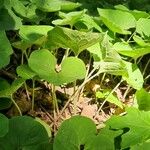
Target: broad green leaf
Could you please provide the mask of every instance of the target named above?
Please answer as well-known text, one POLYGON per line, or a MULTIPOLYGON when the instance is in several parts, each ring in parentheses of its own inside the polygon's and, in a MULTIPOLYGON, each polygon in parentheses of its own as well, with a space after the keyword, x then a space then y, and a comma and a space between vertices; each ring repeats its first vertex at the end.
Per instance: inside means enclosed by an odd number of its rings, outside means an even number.
POLYGON ((9 120, 9 131, 4 137, 0 138, 0 147, 3 149, 11 150, 22 149, 28 149, 28 146, 30 149, 30 146, 35 145, 37 145, 43 142, 48 142, 48 135, 45 129, 41 124, 30 117, 24 116, 22 117, 13 117, 13 118, 9 120), (8 144, 5 144, 6 143, 8 144))
POLYGON ((7 118, 2 114, 0 114, 0 138, 5 136, 7 133, 9 129, 9 125, 8 118, 7 118))
POLYGON ((86 145, 87 141, 92 139, 92 138, 96 133, 96 127, 93 121, 88 118, 80 116, 75 116, 67 120, 62 123, 54 140, 54 143, 53 150, 80 150, 80 146, 86 145))
POLYGON ((86 14, 85 13, 75 25, 76 28, 80 30, 84 29, 83 27, 82 29, 82 24, 89 30, 93 29, 94 28, 100 32, 102 32, 102 30, 100 26, 94 21, 93 17, 90 16, 86 14))
POLYGON ((131 150, 149 150, 150 146, 150 142, 145 142, 140 144, 139 144, 131 147, 131 150))
POLYGON ((144 18, 140 18, 137 22, 136 28, 136 32, 140 34, 142 36, 148 36, 149 38, 150 34, 150 29, 149 31, 150 23, 150 19, 144 18))
POLYGON ((2 43, 0 46, 0 68, 5 67, 7 64, 8 66, 8 64, 10 60, 10 56, 13 52, 11 45, 8 39, 7 38, 6 33, 4 31, 0 31, 0 43, 2 43))
MULTIPOLYGON (((2 110, 6 109, 10 107, 12 102, 10 98, 7 98, 3 97, 1 98, 0 99, 0 110, 2 110)), ((0 91, 3 90, 8 89, 6 88, 10 88, 10 84, 5 80, 6 79, 0 78, 0 91)))
POLYGON ((61 10, 61 3, 63 3, 59 0, 36 0, 36 5, 38 8, 39 9, 45 12, 55 12, 61 10))
POLYGON ((32 43, 24 42, 26 41, 20 40, 22 41, 17 41, 13 43, 12 42, 12 46, 16 48, 22 50, 20 51, 24 52, 28 49, 26 48, 30 48, 32 45, 32 43))
POLYGON ((121 131, 109 130, 109 128, 105 127, 104 129, 100 130, 99 134, 93 138, 88 141, 87 144, 86 146, 85 144, 85 149, 88 150, 116 150, 115 147, 115 138, 121 134, 123 132, 121 131))
POLYGON ((85 12, 84 10, 82 11, 78 11, 67 13, 59 12, 59 16, 61 17, 61 16, 64 18, 60 19, 59 19, 52 21, 53 24, 58 25, 70 25, 71 27, 72 28, 75 23, 78 22, 85 12))
POLYGON ((98 41, 96 44, 92 45, 92 46, 87 48, 88 51, 93 55, 94 61, 99 61, 103 59, 103 55, 100 44, 98 41))
POLYGON ((35 118, 35 120, 41 124, 45 129, 47 131, 48 137, 49 137, 53 136, 51 134, 50 126, 45 122, 39 118, 35 118))
POLYGON ((39 23, 42 18, 45 17, 45 14, 41 12, 40 13, 42 14, 38 15, 37 14, 37 8, 36 4, 31 2, 25 5, 24 3, 23 5, 23 2, 19 0, 13 0, 12 3, 14 11, 21 17, 25 20, 33 22, 39 23))
POLYGON ((61 66, 59 66, 60 69, 58 70, 56 66, 57 66, 56 59, 48 50, 42 49, 44 50, 37 50, 32 53, 29 59, 29 67, 35 72, 39 75, 40 78, 47 80, 47 81, 56 85, 60 85, 64 83, 69 83, 74 81, 78 79, 82 79, 85 77, 86 69, 84 64, 83 61, 78 58, 74 57, 69 57, 62 61, 61 66))
POLYGON ((4 0, 0 2, 3 3, 1 8, 0 6, 0 30, 6 30, 19 29, 22 24, 21 19, 15 15, 16 14, 12 11, 12 7, 11 2, 10 0, 4 0))
POLYGON ((142 47, 138 47, 132 48, 128 43, 122 42, 121 43, 119 42, 117 43, 115 43, 114 46, 113 46, 116 51, 121 54, 126 56, 131 57, 135 59, 137 59, 139 57, 147 54, 150 53, 150 46, 142 47))
POLYGON ((141 18, 148 18, 150 15, 144 11, 134 10, 130 10, 126 7, 123 5, 116 5, 115 8, 119 10, 125 11, 130 13, 134 16, 136 20, 139 20, 141 18))
POLYGON ((80 3, 76 3, 69 1, 61 1, 61 10, 64 11, 71 11, 81 6, 81 4, 80 3))
POLYGON ((139 144, 144 142, 148 139, 150 139, 150 112, 139 111, 138 109, 132 108, 128 108, 127 110, 127 114, 124 116, 114 116, 110 119, 107 121, 107 125, 113 130, 121 130, 126 128, 130 129, 121 136, 122 138, 121 147, 122 149, 139 144))
POLYGON ((42 44, 46 41, 47 32, 51 30, 53 27, 49 26, 41 25, 24 25, 20 28, 19 33, 19 34, 22 40, 28 43, 41 45, 42 44))
POLYGON ((100 38, 100 35, 97 33, 87 32, 82 32, 75 30, 70 29, 66 28, 56 27, 55 28, 48 32, 48 43, 56 45, 57 47, 68 48, 69 48, 77 55, 82 51, 98 42, 100 38))
POLYGON ((137 100, 139 110, 149 111, 150 109, 150 93, 149 93, 144 89, 140 89, 142 90, 137 91, 135 95, 135 99, 137 100))
POLYGON ((102 92, 98 91, 97 93, 96 91, 96 97, 99 98, 104 98, 102 99, 106 100, 111 103, 114 104, 119 107, 123 109, 123 106, 121 102, 117 97, 118 96, 113 95, 115 94, 110 94, 111 92, 111 90, 105 90, 102 92))
POLYGON ((8 98, 14 93, 21 87, 25 80, 26 79, 19 78, 15 80, 14 80, 10 87, 0 91, 0 97, 8 97, 8 98))
POLYGON ((119 10, 105 9, 99 9, 98 7, 98 11, 101 18, 104 23, 108 28, 114 32, 122 34, 130 34, 131 32, 127 30, 135 27, 135 19, 132 14, 124 11, 119 10))
POLYGON ((28 66, 29 65, 20 65, 22 66, 18 66, 17 69, 17 74, 24 79, 30 79, 34 77, 35 75, 36 77, 36 73, 31 70, 28 66))
POLYGON ((125 62, 128 74, 128 76, 123 76, 123 79, 126 80, 126 81, 129 85, 135 89, 140 90, 143 86, 144 81, 143 76, 141 72, 136 64, 133 64, 129 62, 125 62))
POLYGON ((134 35, 133 38, 136 43, 140 46, 143 47, 150 46, 150 44, 146 43, 140 36, 136 35, 134 35))
POLYGON ((137 19, 135 20, 139 20, 141 18, 148 18, 150 15, 144 11, 134 10, 129 12, 133 14, 132 15, 137 19))
POLYGON ((114 75, 122 75, 126 76, 127 75, 127 71, 125 65, 121 62, 105 61, 107 62, 100 61, 102 62, 96 62, 94 63, 94 67, 99 68, 99 73, 106 73, 114 75))

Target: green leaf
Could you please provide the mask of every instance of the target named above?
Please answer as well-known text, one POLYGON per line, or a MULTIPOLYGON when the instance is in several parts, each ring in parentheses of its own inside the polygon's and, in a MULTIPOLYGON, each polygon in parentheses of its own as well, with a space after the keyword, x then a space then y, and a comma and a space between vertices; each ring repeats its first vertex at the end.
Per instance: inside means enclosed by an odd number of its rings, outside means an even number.
MULTIPOLYGON (((139 46, 144 47, 149 46, 149 44, 144 41, 140 36, 136 35, 134 35, 133 38, 134 40, 139 46)), ((141 53, 142 53, 142 52, 141 51, 141 53)))
POLYGON ((125 62, 128 74, 128 76, 123 76, 123 79, 126 80, 129 85, 135 89, 140 90, 143 86, 144 81, 143 76, 141 72, 136 64, 133 64, 129 62, 125 62))
POLYGON ((58 47, 67 48, 69 48, 77 55, 82 51, 98 42, 100 38, 100 35, 96 33, 88 32, 82 32, 66 28, 55 27, 55 28, 50 31, 49 30, 48 37, 48 43, 52 44, 52 43, 58 47))
POLYGON ((17 69, 17 74, 24 79, 30 79, 34 77, 35 75, 36 77, 36 73, 31 70, 28 66, 29 65, 20 65, 22 66, 18 66, 17 69))
POLYGON ((48 137, 49 137, 53 136, 51 134, 50 126, 45 122, 39 118, 35 118, 35 120, 41 124, 45 129, 47 131, 48 137))
MULTIPOLYGON (((10 98, 6 98, 2 97, 1 99, 0 97, 0 110, 2 110, 6 109, 10 107, 12 102, 10 98)), ((5 80, 1 78, 0 79, 0 92, 2 90, 6 90, 4 89, 10 88, 10 84, 5 80)))
POLYGON ((86 14, 85 13, 75 25, 76 28, 80 30, 83 28, 81 27, 80 27, 83 23, 84 27, 85 25, 87 29, 90 30, 94 28, 100 32, 102 32, 102 30, 100 26, 94 21, 93 17, 90 16, 86 14))
POLYGON ((139 110, 149 111, 150 109, 150 93, 149 93, 144 89, 140 89, 142 90, 137 91, 135 95, 135 99, 137 100, 139 110))
POLYGON ((61 10, 64 11, 71 11, 81 6, 81 4, 80 3, 76 3, 69 1, 62 1, 61 4, 61 10))
POLYGON ((99 73, 106 73, 114 75, 121 75, 126 76, 127 75, 127 71, 125 65, 121 62, 105 61, 107 62, 100 61, 102 62, 96 62, 94 63, 94 67, 99 68, 99 73))
POLYGON ((79 20, 83 15, 85 13, 84 9, 83 11, 78 11, 67 13, 59 12, 59 16, 63 19, 59 19, 52 21, 53 24, 58 25, 70 25, 71 27, 72 29, 72 27, 75 23, 79 21, 79 20))
POLYGON ((56 59, 48 50, 42 49, 44 50, 37 50, 33 52, 32 53, 29 59, 29 67, 35 72, 39 75, 40 78, 47 80, 47 81, 56 85, 60 85, 64 83, 69 83, 74 81, 78 79, 82 79, 84 78, 86 73, 86 69, 84 64, 83 61, 78 58, 73 57, 69 57, 62 61, 61 66, 58 67, 62 70, 57 70, 56 65, 56 59), (57 71, 54 70, 56 69, 57 71))
POLYGON ((0 19, 1 17, 0 22, 0 30, 8 30, 15 29, 19 29, 22 24, 21 19, 15 15, 13 11, 12 10, 11 2, 10 0, 6 0, 1 3, 3 3, 3 7, 0 7, 0 19))
POLYGON ((150 142, 145 142, 140 144, 139 144, 131 147, 131 150, 149 150, 150 146, 150 142))
POLYGON ((111 103, 114 104, 122 109, 123 109, 123 106, 121 102, 117 97, 118 96, 113 95, 115 94, 110 94, 111 92, 111 90, 105 90, 102 92, 98 91, 97 93, 96 91, 96 97, 99 98, 104 98, 102 99, 106 100, 111 103))
POLYGON ((87 145, 85 145, 85 149, 88 150, 116 150, 115 147, 115 138, 121 134, 122 132, 123 131, 118 131, 108 130, 110 129, 106 127, 100 131, 99 134, 92 139, 90 139, 87 143, 87 145))
POLYGON ((20 28, 19 33, 19 34, 22 40, 28 43, 34 44, 41 45, 46 41, 46 37, 48 32, 49 31, 54 27, 43 25, 24 25, 20 28))
POLYGON ((142 47, 137 47, 133 48, 127 43, 123 42, 119 43, 121 42, 118 42, 113 45, 115 46, 113 46, 116 51, 121 54, 126 56, 131 57, 135 59, 137 59, 137 58, 147 54, 150 53, 150 46, 142 47))
POLYGON ((0 49, 0 58, 1 56, 0 63, 0 68, 5 67, 7 64, 8 66, 8 64, 10 60, 10 56, 13 52, 11 45, 8 39, 7 38, 6 33, 4 31, 0 31, 0 43, 2 43, 4 44, 1 44, 0 49))
POLYGON ((7 118, 2 114, 0 114, 0 138, 5 136, 7 133, 9 129, 9 125, 8 118, 7 118))
POLYGON ((119 10, 105 9, 99 9, 98 7, 98 11, 101 18, 104 23, 108 28, 114 32, 122 34, 129 34, 132 32, 126 30, 128 30, 128 29, 136 27, 135 26, 135 19, 132 14, 129 13, 124 11, 119 10))
POLYGON ((22 117, 13 117, 13 118, 9 120, 9 131, 4 137, 0 138, 0 147, 3 149, 13 150, 20 149, 28 149, 28 146, 30 149, 30 146, 35 145, 37 145, 43 142, 48 142, 48 135, 45 129, 41 124, 30 117, 24 116, 22 117), (8 144, 5 144, 6 143, 8 144))
POLYGON ((21 87, 25 80, 26 79, 19 78, 15 80, 14 80, 10 87, 0 91, 0 97, 8 97, 8 98, 14 93, 21 87))
POLYGON ((16 13, 25 20, 33 22, 39 23, 42 18, 45 17, 45 13, 42 13, 42 11, 40 15, 37 14, 37 7, 35 3, 31 2, 25 5, 24 3, 23 5, 23 2, 19 0, 13 0, 12 3, 13 8, 16 13))
POLYGON ((145 18, 141 18, 137 21, 136 32, 138 33, 142 36, 148 36, 149 38, 150 34, 150 29, 149 31, 150 23, 150 19, 145 18))
POLYGON ((120 130, 129 128, 127 129, 130 129, 121 136, 122 138, 121 147, 122 149, 127 148, 131 146, 133 146, 144 142, 148 139, 150 139, 150 112, 145 112, 137 110, 139 109, 132 108, 128 108, 127 110, 127 114, 124 116, 114 116, 110 119, 107 121, 107 125, 109 125, 111 130, 120 130))
POLYGON ((80 146, 86 144, 88 139, 89 141, 96 133, 96 127, 93 121, 88 118, 80 116, 75 116, 70 119, 67 120, 62 123, 54 140, 54 144, 53 149, 56 150, 80 150, 80 146))
POLYGON ((55 12, 60 10, 61 8, 61 3, 63 3, 59 0, 36 0, 36 5, 38 8, 39 9, 42 11, 47 12, 55 12))

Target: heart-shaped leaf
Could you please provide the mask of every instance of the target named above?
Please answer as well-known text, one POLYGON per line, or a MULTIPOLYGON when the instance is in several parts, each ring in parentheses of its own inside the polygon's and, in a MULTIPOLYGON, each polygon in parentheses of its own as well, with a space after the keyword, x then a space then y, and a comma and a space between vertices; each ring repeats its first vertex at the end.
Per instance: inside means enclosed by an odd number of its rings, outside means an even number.
POLYGON ((150 139, 150 112, 139 111, 138 109, 132 108, 128 108, 127 110, 127 114, 124 116, 114 116, 110 119, 108 120, 107 125, 109 125, 109 128, 113 130, 121 130, 129 128, 129 130, 122 135, 121 148, 124 149, 129 147, 132 146, 145 142, 149 139, 150 139))
POLYGON ((21 19, 17 16, 16 16, 12 10, 11 2, 8 0, 6 0, 1 3, 5 2, 4 3, 3 7, 0 8, 0 19, 1 17, 0 22, 0 30, 8 30, 15 29, 19 29, 22 24, 21 19))
POLYGON ((61 8, 61 3, 63 3, 59 0, 36 0, 36 5, 38 8, 39 9, 45 12, 52 12, 59 11, 61 8))
POLYGON ((150 23, 150 19, 146 18, 141 18, 137 21, 136 32, 138 33, 142 36, 148 36, 149 38, 150 34, 150 29, 149 31, 150 23))
MULTIPOLYGON (((10 98, 2 97, 0 99, 0 110, 6 109, 10 107, 12 102, 10 98)), ((10 88, 10 84, 5 80, 1 78, 0 79, 0 91, 5 90, 8 88, 10 88)))
POLYGON ((66 28, 56 27, 55 28, 48 32, 48 42, 50 46, 52 44, 57 46, 58 47, 65 48, 69 48, 77 55, 82 51, 98 42, 100 38, 100 35, 98 33, 86 32, 88 33, 84 32, 78 31, 66 28))
POLYGON ((9 129, 9 123, 8 118, 7 118, 2 114, 0 114, 0 138, 6 135, 9 129))
POLYGON ((113 45, 115 46, 113 46, 116 51, 121 54, 126 56, 135 58, 136 59, 139 57, 147 54, 150 53, 150 46, 140 47, 132 48, 128 43, 122 42, 120 43, 118 42, 113 45))
POLYGON ((25 80, 26 79, 19 78, 15 80, 14 80, 10 87, 2 90, 0 92, 0 97, 8 97, 8 98, 14 93, 21 87, 25 80))
POLYGON ((25 79, 30 79, 34 77, 35 75, 36 77, 36 73, 31 70, 28 66, 29 65, 20 65, 22 66, 18 66, 17 69, 17 74, 21 77, 25 79))
POLYGON ((80 148, 86 144, 87 140, 91 140, 91 139, 96 133, 96 127, 93 121, 88 118, 79 116, 75 116, 70 119, 63 122, 55 138, 54 143, 53 149, 56 150, 80 150, 80 148))
POLYGON ((1 138, 0 139, 0 147, 3 149, 11 150, 22 149, 28 149, 28 147, 32 146, 37 145, 43 142, 48 142, 49 137, 45 129, 41 124, 30 117, 24 116, 22 117, 15 117, 9 120, 9 132, 4 136, 1 138), (8 144, 3 144, 6 143, 8 144))
POLYGON ((20 36, 22 40, 28 43, 41 45, 43 43, 46 41, 47 32, 49 31, 54 27, 42 25, 31 25, 33 26, 29 25, 25 25, 21 26, 21 27, 19 31, 20 36))
POLYGON ((73 57, 69 57, 62 61, 61 66, 59 66, 60 70, 59 71, 56 67, 56 59, 48 50, 42 49, 44 50, 37 50, 32 53, 29 59, 29 67, 35 72, 36 72, 39 77, 44 79, 51 83, 55 84, 56 85, 60 85, 64 83, 67 83, 72 82, 78 79, 81 79, 85 77, 86 69, 84 63, 79 58, 73 57), (56 68, 56 72, 55 70, 56 68))
POLYGON ((4 66, 8 65, 8 64, 10 60, 10 55, 11 55, 13 51, 10 43, 8 39, 7 38, 6 33, 4 31, 0 31, 0 43, 2 43, 4 44, 1 44, 0 49, 0 58, 1 56, 0 63, 0 68, 4 67, 4 66))
POLYGON ((144 81, 143 76, 141 72, 136 64, 133 64, 129 62, 125 62, 126 66, 127 69, 126 69, 128 73, 128 76, 123 76, 123 79, 126 80, 129 85, 135 89, 140 90, 143 86, 144 81))
POLYGON ((139 110, 149 111, 150 109, 150 93, 149 93, 144 89, 140 89, 142 90, 137 91, 135 95, 135 98, 137 101, 138 106, 139 110))
POLYGON ((114 32, 116 32, 122 34, 130 34, 131 32, 126 30, 133 28, 134 28, 136 24, 135 25, 136 21, 134 17, 131 13, 119 10, 105 9, 98 9, 98 11, 100 15, 102 20, 107 27, 114 32))

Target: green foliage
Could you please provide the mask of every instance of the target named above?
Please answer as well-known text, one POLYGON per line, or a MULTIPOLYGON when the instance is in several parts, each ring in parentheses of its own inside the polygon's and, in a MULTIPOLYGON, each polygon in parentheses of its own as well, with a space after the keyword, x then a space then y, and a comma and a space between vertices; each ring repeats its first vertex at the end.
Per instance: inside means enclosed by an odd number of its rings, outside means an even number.
POLYGON ((137 91, 135 95, 135 99, 137 102, 139 110, 149 111, 150 109, 150 93, 149 93, 144 89, 140 89, 142 90, 137 91))
MULTIPOLYGON (((22 117, 14 117, 10 119, 9 120, 9 128, 8 125, 8 118, 6 121, 4 120, 2 126, 4 123, 5 127, 1 126, 0 125, 0 130, 4 129, 3 130, 7 128, 7 133, 5 133, 5 135, 1 134, 4 136, 0 137, 0 144, 1 148, 5 150, 6 149, 13 149, 11 150, 20 149, 25 149, 30 150, 34 147, 31 146, 38 147, 40 143, 47 142, 48 144, 48 138, 49 138, 47 133, 44 127, 39 123, 30 117, 24 116, 22 117), (3 144, 6 143, 8 144, 3 144)), ((1 119, 5 119, 1 114, 1 119)))
POLYGON ((56 68, 57 67, 56 60, 55 56, 51 54, 52 53, 45 49, 41 50, 38 50, 33 52, 30 57, 29 60, 29 67, 35 72, 39 75, 40 78, 47 80, 47 81, 56 85, 60 85, 64 83, 67 83, 72 82, 78 79, 81 79, 85 77, 86 69, 84 63, 78 58, 73 57, 69 57, 63 60, 60 66, 60 69, 56 68), (70 70, 69 72, 67 71, 70 70), (41 62, 42 60, 42 64, 41 62))
POLYGON ((122 138, 121 145, 122 148, 128 148, 128 147, 136 145, 147 141, 150 137, 150 129, 149 125, 150 117, 150 112, 145 112, 137 110, 139 109, 132 108, 131 110, 131 108, 127 110, 127 115, 120 117, 122 116, 115 116, 110 119, 107 123, 107 125, 109 125, 111 129, 116 130, 120 129, 121 130, 128 128, 128 131, 124 133, 121 137, 122 138))
POLYGON ((8 39, 7 38, 5 31, 0 31, 0 43, 4 43, 2 44, 1 45, 0 50, 0 54, 1 58, 2 58, 4 59, 0 59, 0 68, 5 67, 7 65, 8 65, 10 59, 10 55, 11 55, 13 51, 11 47, 11 45, 8 39))
POLYGON ((0 123, 1 121, 0 126, 0 138, 5 136, 7 134, 9 127, 8 119, 2 114, 0 114, 0 123))
MULTIPOLYGON (((95 0, 94 3, 90 1, 80 0, 77 3, 72 1, 58 0, 0 0, 0 75, 2 74, 2 78, 0 77, 0 111, 4 113, 14 104, 18 110, 20 114, 24 113, 17 103, 13 98, 19 93, 18 90, 23 89, 22 92, 32 104, 32 112, 34 112, 34 102, 36 94, 35 90, 36 84, 40 84, 49 90, 51 90, 46 85, 50 83, 52 88, 52 98, 54 117, 57 121, 53 124, 54 128, 57 123, 60 119, 56 114, 64 116, 56 109, 63 108, 57 104, 57 99, 55 91, 55 86, 59 86, 66 85, 73 82, 74 86, 74 92, 67 102, 63 100, 62 105, 69 102, 73 103, 74 113, 77 106, 76 102, 77 92, 84 96, 84 93, 79 92, 83 90, 86 83, 96 77, 100 77, 104 74, 99 87, 103 88, 103 84, 105 77, 110 78, 112 83, 121 80, 127 89, 122 96, 126 101, 125 95, 129 93, 128 88, 131 88, 134 99, 138 109, 132 108, 127 108, 125 116, 113 116, 105 123, 105 127, 97 131, 95 123, 88 118, 81 116, 74 116, 62 123, 55 137, 50 141, 52 135, 49 125, 45 124, 44 121, 25 116, 15 117, 9 119, 0 113, 0 149, 5 150, 14 150, 18 149, 29 150, 86 150, 117 150, 121 149, 142 150, 148 150, 150 145, 150 93, 144 89, 149 84, 148 80, 149 76, 149 60, 143 58, 149 57, 150 51, 150 12, 150 6, 147 0, 128 0, 130 1, 111 0, 101 1, 95 0), (129 8, 137 8, 137 10, 133 10, 129 8), (88 57, 84 56, 87 52, 88 57), (76 89, 76 83, 79 88, 76 89)), ((98 106, 102 103, 98 100, 105 100, 100 107, 101 111, 105 101, 115 104, 122 111, 126 105, 113 93, 116 89, 111 89, 112 85, 108 85, 109 88, 101 89, 94 93, 98 101, 98 106)))

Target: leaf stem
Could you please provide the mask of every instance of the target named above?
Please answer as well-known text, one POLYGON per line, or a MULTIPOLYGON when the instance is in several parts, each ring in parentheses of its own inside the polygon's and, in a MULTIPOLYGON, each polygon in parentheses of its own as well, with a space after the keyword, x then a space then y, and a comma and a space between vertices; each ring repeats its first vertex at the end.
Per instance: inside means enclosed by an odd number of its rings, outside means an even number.
POLYGON ((14 104, 18 111, 20 115, 21 117, 22 115, 22 114, 21 110, 18 105, 13 98, 13 95, 11 93, 11 100, 13 104, 14 104))

